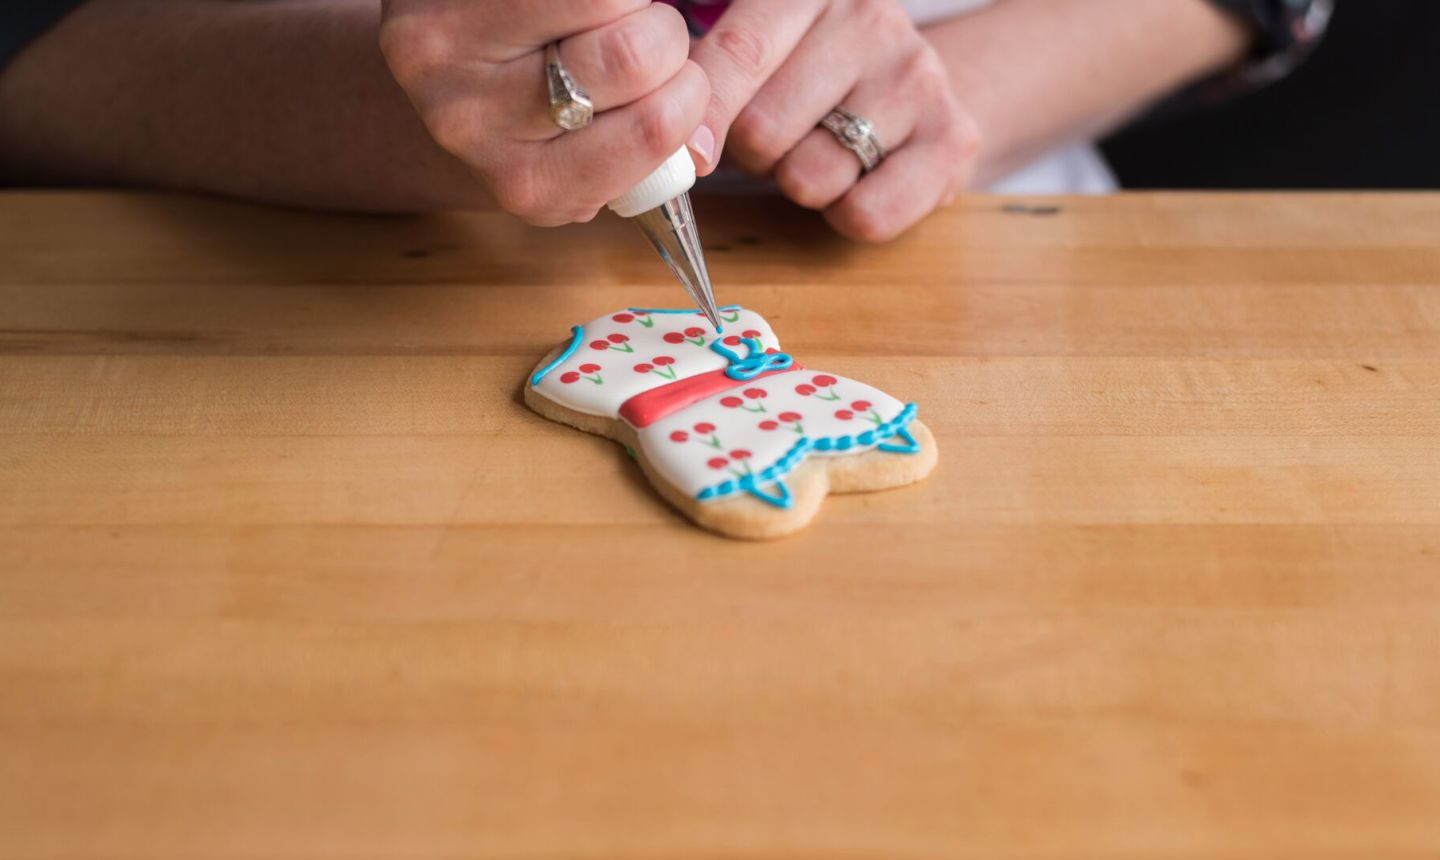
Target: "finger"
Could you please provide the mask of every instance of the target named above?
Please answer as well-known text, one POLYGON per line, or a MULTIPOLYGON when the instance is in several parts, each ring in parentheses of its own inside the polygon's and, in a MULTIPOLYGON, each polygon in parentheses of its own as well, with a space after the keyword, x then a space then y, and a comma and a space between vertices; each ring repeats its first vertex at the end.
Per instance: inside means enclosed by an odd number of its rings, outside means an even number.
POLYGON ((840 234, 859 241, 876 242, 887 241, 899 235, 950 198, 962 186, 974 160, 976 139, 961 122, 948 120, 918 133, 909 144, 886 159, 823 214, 826 219, 840 234))
POLYGON ((496 15, 494 3, 478 3, 465 0, 413 0, 404 4, 383 0, 382 44, 414 43, 419 62, 431 57, 464 57, 469 60, 490 63, 503 63, 522 57, 551 42, 607 25, 650 5, 650 0, 525 0, 523 12, 514 10, 496 15))
POLYGON ((535 193, 545 201, 569 200, 572 211, 590 214, 639 183, 685 143, 701 121, 710 93, 706 77, 697 65, 688 61, 670 81, 633 104, 598 115, 590 126, 540 144, 540 171, 544 184, 535 193))
MULTIPOLYGON (((689 49, 689 37, 684 18, 672 7, 657 3, 604 26, 562 40, 557 48, 562 62, 573 79, 590 97, 596 114, 635 102, 672 79, 686 62, 689 49)), ((524 140, 547 140, 563 133, 550 116, 543 51, 537 51, 502 66, 500 90, 509 95, 511 115, 516 118, 515 137, 524 140)))
MULTIPOLYGON (((819 210, 829 207, 855 185, 861 174, 862 165, 858 156, 839 141, 834 133, 822 127, 812 128, 775 168, 775 180, 784 194, 799 205, 819 210)), ((878 82, 873 80, 863 84, 841 102, 846 109, 869 122, 882 147, 888 152, 894 152, 905 144, 915 127, 917 107, 911 103, 894 98, 892 93, 882 90, 878 82)))
POLYGON ((792 51, 817 19, 824 6, 824 0, 735 0, 708 34, 693 46, 690 57, 702 67, 710 79, 712 101, 702 122, 715 137, 714 157, 704 164, 696 164, 701 175, 710 173, 718 161, 730 124, 792 51))
POLYGON ((822 21, 803 38, 790 55, 741 110, 729 128, 727 153, 739 166, 756 175, 769 175, 776 166, 853 88, 861 75, 862 67, 860 63, 843 64, 835 62, 844 34, 829 32, 822 21))

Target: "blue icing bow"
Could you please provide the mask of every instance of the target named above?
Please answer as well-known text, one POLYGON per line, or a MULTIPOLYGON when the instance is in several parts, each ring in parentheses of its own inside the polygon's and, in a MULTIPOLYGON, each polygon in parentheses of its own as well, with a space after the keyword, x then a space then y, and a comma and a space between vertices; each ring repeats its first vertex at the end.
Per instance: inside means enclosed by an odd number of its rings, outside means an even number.
POLYGON ((711 343, 711 349, 726 358, 729 363, 724 375, 737 380, 749 380, 768 372, 788 369, 793 363, 792 357, 784 353, 765 353, 759 342, 753 338, 742 338, 741 342, 746 346, 749 354, 743 358, 737 353, 728 348, 718 339, 711 343))

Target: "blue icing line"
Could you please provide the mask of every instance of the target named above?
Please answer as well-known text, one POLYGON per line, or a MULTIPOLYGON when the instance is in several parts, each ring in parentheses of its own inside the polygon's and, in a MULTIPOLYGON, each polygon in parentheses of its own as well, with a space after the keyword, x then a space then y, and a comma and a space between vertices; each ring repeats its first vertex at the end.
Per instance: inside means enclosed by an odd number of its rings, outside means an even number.
POLYGON ((776 481, 774 485, 779 491, 779 495, 774 495, 763 492, 757 488, 748 475, 747 478, 741 481, 742 487, 749 495, 761 501, 781 509, 788 509, 792 507, 793 501, 789 491, 783 481, 776 481))
POLYGON ((759 342, 752 338, 744 338, 740 341, 747 347, 748 355, 743 359, 735 352, 726 347, 719 339, 712 341, 711 348, 730 363, 724 372, 727 377, 738 380, 750 380, 766 372, 782 370, 790 367, 793 363, 792 357, 784 353, 766 354, 759 342))
POLYGON ((920 446, 910 433, 906 427, 901 427, 896 431, 896 435, 905 440, 909 444, 904 446, 896 445, 892 443, 884 443, 877 446, 877 449, 891 453, 914 454, 920 452, 920 446))
POLYGON ((583 339, 583 326, 572 326, 572 340, 565 350, 549 364, 537 371, 531 378, 530 383, 532 387, 538 385, 544 377, 572 356, 579 347, 583 339))
MULTIPOLYGON (((626 309, 633 313, 658 314, 700 314, 703 312, 697 309, 669 309, 633 308, 626 309)), ((741 306, 735 305, 716 308, 719 311, 736 311, 741 310, 741 306)))
MULTIPOLYGON (((756 488, 763 484, 777 481, 792 470, 802 461, 809 450, 825 451, 830 449, 847 450, 855 444, 859 437, 845 435, 836 437, 823 437, 813 440, 807 437, 799 439, 791 449, 771 466, 740 481, 729 480, 701 489, 695 498, 703 501, 728 495, 739 489, 778 507, 790 507, 788 489, 782 488, 782 497, 767 497, 757 493, 756 488), (783 503, 777 500, 783 498, 783 503)), ((917 404, 910 403, 892 420, 860 435, 873 434, 873 438, 883 440, 896 435, 907 441, 907 447, 881 443, 876 449, 892 453, 915 454, 921 449, 907 429, 918 413, 917 404)))

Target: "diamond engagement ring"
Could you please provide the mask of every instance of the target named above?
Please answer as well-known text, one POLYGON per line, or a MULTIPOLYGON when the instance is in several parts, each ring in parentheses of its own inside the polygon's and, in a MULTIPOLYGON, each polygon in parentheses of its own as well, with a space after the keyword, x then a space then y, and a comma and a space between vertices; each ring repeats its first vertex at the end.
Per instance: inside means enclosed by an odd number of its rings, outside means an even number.
POLYGON ((552 42, 546 47, 545 65, 551 119, 563 130, 570 131, 581 129, 590 124, 594 114, 593 103, 588 95, 574 80, 561 63, 557 43, 552 42))
POLYGON ((820 126, 831 132, 840 144, 854 153, 861 163, 863 173, 871 171, 881 163, 885 156, 884 148, 878 139, 870 122, 841 107, 836 107, 829 112, 821 122, 820 126))

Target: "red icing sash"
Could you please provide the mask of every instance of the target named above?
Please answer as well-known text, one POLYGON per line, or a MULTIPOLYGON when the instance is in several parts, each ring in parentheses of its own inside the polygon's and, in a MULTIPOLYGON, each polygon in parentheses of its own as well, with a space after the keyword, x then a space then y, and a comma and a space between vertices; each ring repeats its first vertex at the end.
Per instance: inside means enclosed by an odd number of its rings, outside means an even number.
POLYGON ((769 371, 744 380, 734 379, 726 375, 726 368, 707 372, 669 383, 633 396, 625 401, 619 409, 619 416, 636 428, 643 428, 699 401, 730 389, 748 385, 761 378, 803 369, 798 362, 783 369, 769 371))

